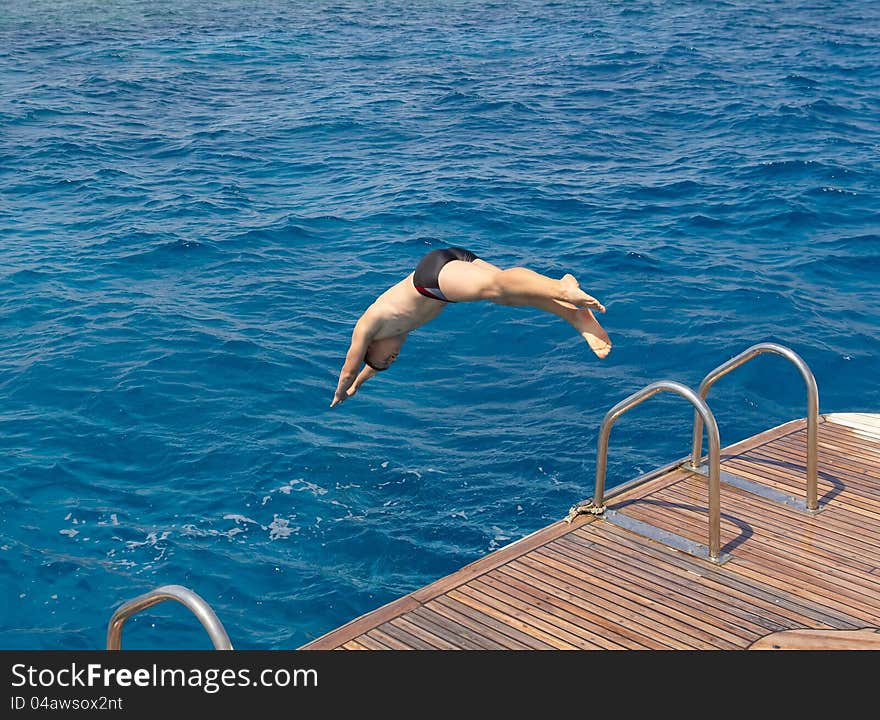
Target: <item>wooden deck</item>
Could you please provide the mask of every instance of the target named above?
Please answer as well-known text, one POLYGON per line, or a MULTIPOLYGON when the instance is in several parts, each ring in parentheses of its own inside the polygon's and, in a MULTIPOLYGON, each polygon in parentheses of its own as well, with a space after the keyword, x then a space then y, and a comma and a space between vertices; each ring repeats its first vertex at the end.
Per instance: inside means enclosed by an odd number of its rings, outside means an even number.
MULTIPOLYGON (((581 514, 570 524, 560 521, 472 563, 457 572, 363 616, 307 644, 300 649, 736 649, 773 646, 769 636, 793 630, 842 631, 849 642, 855 630, 880 627, 880 415, 847 413, 820 416, 818 439, 820 513, 813 514, 722 483, 721 551, 731 557, 720 565, 674 549, 598 517, 581 514)), ((607 508, 704 545, 708 540, 706 477, 671 466, 607 493, 607 508)), ((723 449, 721 470, 803 499, 805 490, 806 420, 796 420, 723 449)))

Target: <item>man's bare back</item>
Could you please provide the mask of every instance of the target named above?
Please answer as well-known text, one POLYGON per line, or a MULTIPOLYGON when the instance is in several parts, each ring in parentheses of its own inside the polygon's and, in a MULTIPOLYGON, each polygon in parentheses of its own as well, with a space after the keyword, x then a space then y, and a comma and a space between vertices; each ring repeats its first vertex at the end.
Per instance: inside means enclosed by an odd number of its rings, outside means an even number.
POLYGON ((411 331, 436 318, 448 303, 486 300, 495 304, 534 307, 554 314, 570 323, 587 342, 597 356, 603 358, 611 351, 611 342, 592 312, 593 308, 605 313, 605 308, 599 301, 582 291, 572 274, 556 280, 521 267, 503 270, 460 247, 429 252, 418 265, 415 271, 380 295, 367 309, 356 323, 331 407, 354 395, 364 382, 395 362, 402 346, 411 331))

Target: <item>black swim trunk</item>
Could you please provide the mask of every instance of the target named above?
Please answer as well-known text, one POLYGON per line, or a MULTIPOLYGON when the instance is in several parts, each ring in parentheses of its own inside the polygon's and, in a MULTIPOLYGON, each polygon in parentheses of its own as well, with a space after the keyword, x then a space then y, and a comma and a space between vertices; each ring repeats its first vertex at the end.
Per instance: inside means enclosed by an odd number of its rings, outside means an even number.
POLYGON ((479 258, 473 253, 460 247, 451 247, 452 248, 434 250, 425 255, 416 267, 413 278, 413 284, 418 292, 427 297, 445 302, 453 302, 448 300, 439 288, 439 283, 438 279, 440 270, 449 262, 453 260, 459 260, 467 262, 472 262, 479 258))

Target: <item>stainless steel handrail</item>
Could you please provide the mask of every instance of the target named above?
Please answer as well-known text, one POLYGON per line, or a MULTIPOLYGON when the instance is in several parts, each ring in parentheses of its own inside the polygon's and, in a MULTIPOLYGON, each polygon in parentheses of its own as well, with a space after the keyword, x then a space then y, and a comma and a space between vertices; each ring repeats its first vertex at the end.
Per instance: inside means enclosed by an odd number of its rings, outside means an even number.
POLYGON ((226 632, 218 618, 207 602, 194 592, 180 585, 164 585, 126 602, 115 611, 108 625, 107 636, 107 650, 121 650, 122 628, 127 619, 138 612, 167 600, 176 600, 188 608, 202 624, 210 637, 215 650, 232 650, 233 648, 226 632))
POLYGON ((614 422, 621 414, 660 392, 669 391, 677 394, 689 401, 695 407, 695 411, 704 421, 709 441, 709 465, 709 559, 716 562, 720 560, 720 441, 718 429, 713 415, 705 401, 690 388, 676 381, 660 381, 652 383, 621 401, 607 412, 601 426, 598 443, 595 490, 592 505, 598 509, 603 509, 608 444, 611 428, 614 422))
MULTIPOLYGON (((818 389, 814 376, 802 358, 787 347, 774 343, 765 342, 753 345, 708 373, 699 386, 700 398, 705 401, 710 388, 716 380, 760 354, 767 352, 777 354, 787 359, 795 365, 805 381, 807 392, 807 454, 806 473, 807 477, 806 498, 806 508, 810 511, 818 510, 817 470, 818 389)), ((694 419, 692 454, 690 464, 691 469, 699 469, 701 465, 703 427, 699 413, 695 412, 694 419)))

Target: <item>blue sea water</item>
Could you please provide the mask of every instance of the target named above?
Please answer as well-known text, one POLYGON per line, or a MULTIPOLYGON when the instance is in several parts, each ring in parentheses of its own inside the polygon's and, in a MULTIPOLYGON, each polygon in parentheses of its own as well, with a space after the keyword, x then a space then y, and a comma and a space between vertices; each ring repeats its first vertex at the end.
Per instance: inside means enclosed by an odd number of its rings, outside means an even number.
MULTIPOLYGON (((803 357, 818 380, 821 412, 880 411, 880 118, 880 5, 859 0, 494 2, 342 0, 331 2, 7 0, 0 7, 0 648, 103 648, 107 621, 120 602, 165 583, 186 584, 213 605, 237 649, 291 649, 564 516, 571 505, 592 495, 599 424, 609 407, 652 381, 670 378, 695 387, 708 371, 758 341, 782 342, 803 357), (568 325, 535 309, 459 304, 410 336, 397 364, 340 407, 328 408, 354 322, 377 294, 409 273, 425 252, 449 244, 462 245, 500 266, 522 265, 556 278, 569 271, 608 308, 602 318, 615 347, 599 361, 568 325)), ((783 359, 763 355, 716 384, 710 399, 725 445, 806 413, 804 383, 783 359)), ((692 410, 683 400, 664 393, 618 420, 610 437, 609 487, 688 454, 692 410)), ((133 619, 124 631, 126 648, 208 648, 205 632, 184 609, 168 603, 133 619)))

